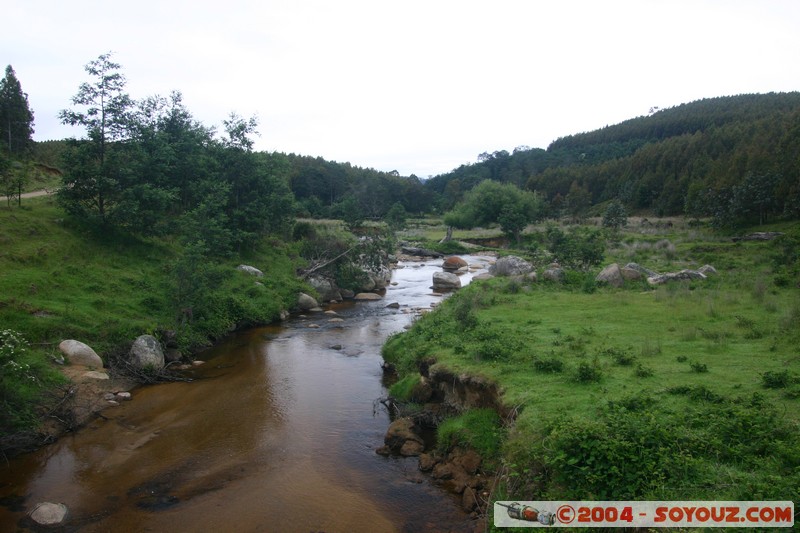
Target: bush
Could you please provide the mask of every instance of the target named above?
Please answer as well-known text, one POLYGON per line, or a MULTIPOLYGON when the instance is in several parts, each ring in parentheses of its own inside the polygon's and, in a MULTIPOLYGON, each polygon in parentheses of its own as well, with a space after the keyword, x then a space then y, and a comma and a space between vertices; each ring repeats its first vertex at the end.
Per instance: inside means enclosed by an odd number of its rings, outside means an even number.
POLYGON ((539 372, 552 373, 559 373, 563 371, 564 364, 563 361, 554 357, 544 359, 535 359, 533 363, 534 368, 539 372))
POLYGON ((583 383, 599 382, 602 377, 602 373, 596 361, 592 364, 583 362, 578 365, 576 376, 576 381, 583 383))

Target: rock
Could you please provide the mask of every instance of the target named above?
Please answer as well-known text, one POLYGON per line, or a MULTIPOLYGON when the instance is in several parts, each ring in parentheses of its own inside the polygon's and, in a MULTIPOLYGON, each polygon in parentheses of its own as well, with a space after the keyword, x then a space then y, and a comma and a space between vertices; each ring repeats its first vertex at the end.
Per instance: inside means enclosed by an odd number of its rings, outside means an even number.
POLYGON ((647 278, 648 283, 651 285, 660 285, 671 281, 692 280, 703 280, 707 279, 706 275, 697 271, 685 269, 678 272, 659 274, 647 278))
POLYGON ((756 232, 745 236, 735 237, 732 239, 735 243, 742 240, 747 241, 751 240, 756 241, 769 241, 784 234, 781 232, 756 232))
POLYGON ((90 379, 102 380, 106 380, 110 379, 108 374, 104 372, 96 371, 90 371, 81 375, 85 378, 90 379))
POLYGON ((109 400, 113 400, 117 397, 116 396, 115 394, 111 392, 108 392, 103 394, 103 399, 109 401, 109 400))
POLYGON ((462 494, 461 507, 466 512, 470 512, 478 506, 477 497, 475 490, 467 486, 462 494))
POLYGON ((433 468, 432 472, 432 476, 434 479, 443 480, 452 479, 454 474, 453 464, 447 463, 439 463, 433 468))
POLYGON ((341 293, 343 299, 350 299, 354 298, 355 294, 352 290, 346 289, 340 289, 340 293, 341 293))
POLYGON ((180 350, 174 349, 167 349, 165 352, 165 362, 170 363, 180 361, 182 357, 180 350))
POLYGON ((482 460, 481 456, 473 449, 469 449, 464 452, 453 459, 454 463, 462 467, 466 473, 473 475, 477 472, 482 460))
POLYGON ((199 360, 196 360, 192 361, 191 365, 197 367, 195 366, 200 366, 206 363, 204 362, 206 361, 199 360))
POLYGON ((622 267, 620 271, 622 276, 625 281, 637 281, 645 278, 644 274, 638 270, 631 268, 626 265, 625 267, 622 267))
POLYGON ((305 293, 299 293, 297 303, 298 308, 302 311, 308 311, 315 308, 319 308, 319 304, 316 299, 305 293))
POLYGON ((385 307, 387 308, 394 309, 398 309, 400 308, 400 304, 397 302, 392 302, 385 307))
POLYGON ((533 265, 529 262, 517 256, 510 255, 499 258, 488 270, 489 274, 496 276, 517 276, 527 274, 533 270, 533 265))
POLYGON ((460 257, 456 256, 452 256, 445 259, 441 267, 446 271, 455 271, 468 266, 468 264, 465 260, 460 257))
POLYGON ((256 268, 251 266, 242 264, 242 265, 237 266, 237 270, 238 270, 259 278, 264 276, 263 272, 256 268))
POLYGON ((412 419, 407 417, 403 417, 392 422, 387 430, 384 439, 384 443, 394 451, 400 451, 407 441, 412 441, 424 446, 424 442, 420 436, 416 433, 415 425, 412 419))
POLYGON ((287 310, 282 309, 279 314, 279 318, 281 321, 285 321, 289 319, 291 315, 289 311, 287 310))
POLYGON ((117 392, 115 396, 117 400, 126 401, 130 401, 132 398, 131 394, 132 393, 123 391, 124 392, 117 392))
POLYGON ((89 346, 79 341, 70 339, 62 341, 59 345, 59 349, 67 358, 71 364, 79 365, 96 368, 103 368, 103 364, 102 360, 96 352, 89 346))
POLYGON ((401 251, 405 254, 414 256, 427 257, 431 257, 438 258, 443 257, 444 254, 434 251, 422 248, 414 247, 401 247, 401 251))
POLYGON ((718 274, 717 270, 712 266, 707 264, 698 269, 698 272, 706 276, 707 277, 714 275, 718 275, 718 274))
POLYGON ((313 276, 308 279, 309 284, 317 291, 322 301, 337 301, 342 299, 342 296, 336 284, 329 280, 320 276, 313 276))
POLYGON ((320 328, 320 326, 319 324, 311 323, 313 324, 308 324, 308 326, 307 327, 311 329, 316 329, 320 328))
POLYGON ((606 283, 614 287, 621 288, 625 282, 620 268, 617 263, 612 263, 604 268, 596 277, 595 281, 599 283, 606 283))
POLYGON ((433 275, 433 290, 453 290, 461 288, 461 280, 454 274, 446 272, 435 272, 433 275))
POLYGON ((493 279, 495 276, 487 272, 485 273, 478 274, 474 276, 473 275, 472 281, 481 281, 486 280, 493 279))
POLYGON ((41 526, 52 527, 62 525, 67 517, 68 509, 66 505, 59 503, 44 502, 36 505, 29 515, 31 519, 37 524, 41 526))
POLYGON ((381 300, 383 297, 378 294, 369 292, 362 292, 364 293, 359 293, 355 295, 354 299, 358 301, 370 301, 381 300))
POLYGON ((562 281, 565 275, 564 269, 558 266, 551 266, 542 273, 542 277, 547 280, 558 283, 562 281))
POLYGON ((129 352, 129 361, 137 368, 142 369, 149 368, 162 369, 165 365, 165 358, 160 344, 156 338, 150 335, 142 335, 135 340, 129 352))
POLYGON ((658 273, 633 262, 630 262, 625 265, 625 267, 623 268, 633 270, 639 272, 642 276, 646 278, 656 276, 658 275, 658 273))
POLYGON ((424 445, 416 441, 412 440, 407 440, 401 447, 399 451, 400 455, 405 457, 418 456, 424 451, 424 445))
POLYGON ((388 446, 384 445, 376 449, 376 453, 383 456, 387 456, 391 455, 391 448, 388 446))
POLYGON ((340 323, 344 322, 344 319, 340 318, 336 317, 338 318, 332 318, 327 321, 330 323, 340 323))
POLYGON ((425 453, 419 454, 419 462, 418 467, 420 471, 425 472, 430 472, 439 462, 434 455, 425 453))

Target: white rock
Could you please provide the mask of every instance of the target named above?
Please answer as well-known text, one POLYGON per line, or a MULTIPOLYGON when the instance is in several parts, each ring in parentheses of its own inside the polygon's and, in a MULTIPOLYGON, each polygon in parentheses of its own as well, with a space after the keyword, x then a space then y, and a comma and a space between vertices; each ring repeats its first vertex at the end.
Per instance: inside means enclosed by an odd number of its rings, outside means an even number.
POLYGON ((59 503, 44 502, 36 505, 29 515, 32 520, 38 524, 44 526, 57 526, 63 524, 68 513, 68 509, 66 505, 59 503))
POLYGON ((90 347, 79 341, 70 339, 62 341, 59 345, 59 349, 67 358, 71 364, 86 366, 96 368, 103 368, 103 364, 102 360, 96 352, 90 347))

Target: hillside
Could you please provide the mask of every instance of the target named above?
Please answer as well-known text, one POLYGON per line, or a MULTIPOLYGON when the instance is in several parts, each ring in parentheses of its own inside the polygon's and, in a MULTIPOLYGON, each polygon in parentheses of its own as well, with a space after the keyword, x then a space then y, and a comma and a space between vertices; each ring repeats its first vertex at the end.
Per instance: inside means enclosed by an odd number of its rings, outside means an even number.
POLYGON ((557 205, 576 187, 586 190, 595 204, 616 198, 622 200, 630 209, 647 210, 663 215, 711 216, 722 205, 733 200, 727 195, 737 186, 743 188, 748 179, 765 181, 765 208, 771 216, 797 216, 800 195, 800 92, 710 98, 662 110, 595 131, 568 136, 555 141, 546 149, 519 149, 510 154, 505 151, 483 154, 478 163, 464 166, 430 180, 425 184, 443 197, 443 204, 450 208, 462 193, 484 179, 511 182, 540 192, 557 205))

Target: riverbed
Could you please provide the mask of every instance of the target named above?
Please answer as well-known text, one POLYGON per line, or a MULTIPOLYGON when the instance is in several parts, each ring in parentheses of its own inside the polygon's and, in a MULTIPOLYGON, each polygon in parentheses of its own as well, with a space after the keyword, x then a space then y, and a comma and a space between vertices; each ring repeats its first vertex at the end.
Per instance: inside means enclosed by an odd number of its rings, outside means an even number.
MULTIPOLYGON (((107 409, 86 427, 40 450, 0 466, 0 531, 25 530, 27 513, 40 501, 62 502, 70 509, 65 531, 204 531, 357 532, 468 531, 473 525, 460 508, 459 499, 443 491, 418 472, 416 458, 384 457, 375 453, 391 420, 376 400, 386 395, 380 350, 386 338, 410 325, 420 310, 428 310, 443 298, 431 292, 432 273, 441 270, 441 259, 424 262, 400 262, 381 301, 334 304, 323 312, 294 317, 283 324, 238 332, 197 357, 206 363, 190 371, 192 383, 171 383, 134 389, 133 400, 107 409)), ((486 258, 463 256, 471 264, 487 267, 486 258)), ((475 271, 461 275, 462 284, 468 284, 475 271)))

